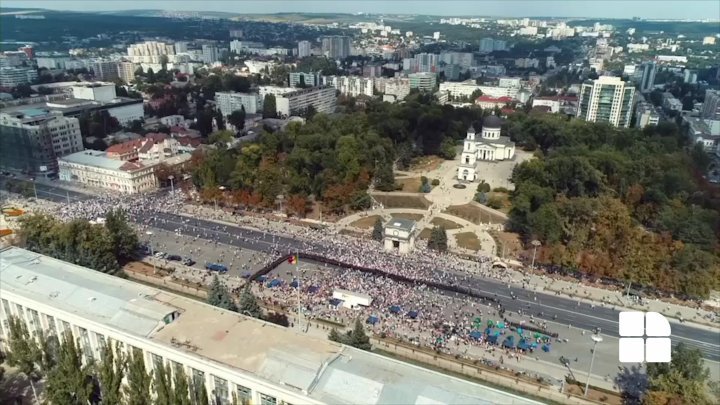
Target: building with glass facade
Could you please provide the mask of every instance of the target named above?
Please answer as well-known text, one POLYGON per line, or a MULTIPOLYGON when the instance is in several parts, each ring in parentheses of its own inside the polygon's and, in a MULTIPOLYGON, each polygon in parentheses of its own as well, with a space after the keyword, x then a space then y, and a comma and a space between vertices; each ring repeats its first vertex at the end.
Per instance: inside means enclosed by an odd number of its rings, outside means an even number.
POLYGON ((577 117, 593 122, 606 122, 617 127, 629 127, 632 116, 635 91, 634 87, 628 83, 622 81, 620 77, 602 76, 597 79, 583 84, 581 88, 579 100, 579 107, 577 113, 577 117))

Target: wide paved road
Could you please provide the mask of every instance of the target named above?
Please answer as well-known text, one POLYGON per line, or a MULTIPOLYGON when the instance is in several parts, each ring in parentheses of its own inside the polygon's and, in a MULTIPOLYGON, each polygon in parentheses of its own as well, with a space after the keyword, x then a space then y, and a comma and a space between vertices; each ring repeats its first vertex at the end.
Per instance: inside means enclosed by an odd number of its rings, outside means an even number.
MULTIPOLYGON (((551 321, 555 315, 554 322, 588 330, 592 330, 598 326, 604 335, 618 337, 618 310, 581 303, 570 298, 541 293, 530 292, 520 288, 508 287, 508 285, 495 280, 478 277, 471 277, 469 287, 484 295, 497 297, 508 311, 516 312, 521 309, 526 313, 533 313, 535 317, 551 321), (516 299, 512 298, 511 293, 515 295, 516 299), (539 316, 540 311, 543 315, 539 316)), ((225 244, 249 249, 270 251, 278 243, 282 250, 288 252, 305 249, 306 242, 285 236, 274 236, 260 231, 232 226, 219 225, 215 222, 199 219, 193 219, 175 214, 157 213, 142 220, 152 220, 152 226, 170 231, 183 227, 195 227, 201 238, 203 232, 212 235, 213 239, 225 244), (252 239, 255 243, 250 243, 247 239, 252 239), (237 239, 238 235, 245 239, 237 239)), ((702 351, 705 358, 715 361, 720 361, 720 333, 683 324, 672 323, 673 343, 683 342, 702 351)), ((556 332, 562 334, 562 330, 556 332)))
MULTIPOLYGON (((599 327, 605 335, 618 337, 618 311, 610 308, 594 307, 567 297, 529 292, 521 288, 514 288, 495 280, 473 277, 467 285, 482 294, 497 297, 508 311, 516 312, 521 308, 527 313, 534 313, 536 317, 550 321, 556 316, 555 322, 589 330, 599 327), (515 295, 516 299, 512 299, 511 292, 515 295), (544 313, 539 317, 538 312, 544 313)), ((219 242, 248 249, 270 251, 276 241, 285 251, 302 250, 305 242, 288 237, 280 237, 249 229, 232 226, 227 226, 227 232, 215 222, 199 219, 191 219, 179 215, 166 213, 156 213, 151 215, 147 214, 143 220, 155 219, 152 226, 172 231, 184 225, 193 226, 207 233, 213 232, 219 242), (254 243, 241 239, 237 239, 238 234, 246 239, 253 239, 254 243)), ((706 359, 720 362, 720 333, 684 324, 672 323, 672 338, 674 345, 681 342, 700 349, 706 359)), ((86 199, 92 196, 47 185, 37 185, 38 198, 56 201, 65 201, 69 193, 70 199, 86 199)))

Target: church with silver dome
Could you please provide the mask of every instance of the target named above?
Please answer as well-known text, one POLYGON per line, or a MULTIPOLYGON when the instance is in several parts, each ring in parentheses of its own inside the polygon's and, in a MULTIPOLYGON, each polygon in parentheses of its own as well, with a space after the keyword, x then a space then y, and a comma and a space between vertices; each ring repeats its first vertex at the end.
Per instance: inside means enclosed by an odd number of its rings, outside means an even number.
POLYGON ((468 130, 461 155, 461 159, 457 175, 458 180, 469 181, 473 181, 477 180, 477 161, 495 161, 510 160, 514 158, 515 152, 515 143, 511 141, 509 137, 501 136, 501 128, 504 121, 495 115, 487 116, 483 121, 480 137, 478 139, 472 125, 468 130))

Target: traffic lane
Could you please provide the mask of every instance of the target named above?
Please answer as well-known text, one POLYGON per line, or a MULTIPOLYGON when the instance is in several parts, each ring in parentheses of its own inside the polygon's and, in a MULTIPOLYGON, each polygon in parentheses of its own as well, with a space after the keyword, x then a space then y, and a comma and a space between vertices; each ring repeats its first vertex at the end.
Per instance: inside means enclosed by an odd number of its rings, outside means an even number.
MULTIPOLYGON (((93 197, 92 195, 82 193, 72 190, 64 189, 58 186, 55 186, 42 183, 35 183, 35 189, 37 192, 38 198, 55 202, 63 202, 67 201, 68 197, 73 201, 86 200, 93 197)), ((25 182, 30 184, 34 183, 25 179, 11 179, 25 182)), ((7 178, 2 178, 0 182, 3 186, 7 178)))
MULTIPOLYGON (((520 309, 535 311, 534 315, 541 319, 577 327, 582 329, 591 330, 598 327, 608 336, 618 336, 617 320, 619 311, 599 306, 593 307, 589 304, 581 303, 565 297, 541 293, 534 294, 539 300, 529 301, 521 298, 513 299, 509 291, 517 292, 516 296, 529 294, 527 290, 508 288, 506 283, 473 277, 466 281, 469 287, 482 294, 499 298, 506 310, 516 312, 520 309), (542 311, 544 315, 535 315, 542 311)), ((167 230, 173 226, 191 225, 212 235, 225 243, 252 249, 258 248, 272 250, 279 246, 288 251, 302 249, 309 244, 288 237, 276 236, 263 232, 231 225, 221 225, 207 220, 187 218, 174 214, 162 213, 158 218, 166 221, 155 221, 156 225, 162 224, 167 230), (242 239, 238 240, 231 235, 238 235, 246 239, 255 239, 256 245, 242 239), (278 244, 272 243, 274 239, 278 244)), ((706 358, 716 361, 720 359, 720 333, 673 323, 673 337, 701 350, 706 358)))
MULTIPOLYGON (((549 294, 528 292, 527 290, 508 288, 506 284, 497 281, 472 278, 467 281, 471 288, 485 295, 498 297, 506 310, 516 312, 521 309, 527 313, 531 313, 541 319, 591 331, 598 327, 608 336, 618 336, 618 311, 598 306, 593 308, 590 304, 583 303, 566 298, 549 294), (538 301, 519 298, 523 296, 527 297, 532 294, 538 301), (511 292, 515 293, 516 299, 512 298, 511 292)), ((172 213, 158 216, 161 221, 154 221, 154 225, 163 225, 167 229, 175 229, 188 226, 200 233, 205 233, 224 243, 250 249, 261 249, 271 251, 280 246, 288 250, 301 249, 307 244, 292 238, 276 236, 263 232, 230 225, 221 225, 205 220, 180 217, 172 213), (238 239, 232 235, 242 237, 238 239)), ((673 337, 701 350, 706 358, 713 360, 720 360, 720 348, 717 344, 719 334, 701 329, 686 327, 682 325, 673 325, 673 337)))

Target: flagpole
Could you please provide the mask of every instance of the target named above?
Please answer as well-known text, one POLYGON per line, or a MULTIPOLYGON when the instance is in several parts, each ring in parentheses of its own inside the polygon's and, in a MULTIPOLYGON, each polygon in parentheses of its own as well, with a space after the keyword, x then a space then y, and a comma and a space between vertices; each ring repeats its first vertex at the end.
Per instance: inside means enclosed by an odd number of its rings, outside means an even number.
POLYGON ((300 282, 299 261, 299 256, 296 251, 295 261, 297 276, 297 295, 298 323, 298 327, 300 331, 302 331, 301 322, 301 301, 300 290, 301 286, 300 282))

